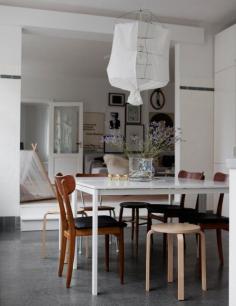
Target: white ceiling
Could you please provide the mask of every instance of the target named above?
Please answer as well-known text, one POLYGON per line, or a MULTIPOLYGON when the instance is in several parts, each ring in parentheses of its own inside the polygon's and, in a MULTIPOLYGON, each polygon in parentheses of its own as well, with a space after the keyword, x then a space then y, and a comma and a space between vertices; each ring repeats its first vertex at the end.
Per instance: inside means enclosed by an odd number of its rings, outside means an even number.
POLYGON ((194 25, 213 24, 217 24, 223 27, 231 24, 236 21, 236 0, 36 0, 0 0, 0 4, 50 10, 72 12, 117 17, 125 13, 142 8, 149 9, 155 14, 160 17, 160 21, 194 25))

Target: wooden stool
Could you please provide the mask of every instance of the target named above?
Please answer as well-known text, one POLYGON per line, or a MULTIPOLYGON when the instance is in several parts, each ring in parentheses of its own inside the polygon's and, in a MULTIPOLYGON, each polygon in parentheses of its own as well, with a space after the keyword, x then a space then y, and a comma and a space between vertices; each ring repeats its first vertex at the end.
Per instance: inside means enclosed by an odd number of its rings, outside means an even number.
POLYGON ((147 234, 146 257, 146 291, 150 291, 150 249, 151 235, 156 232, 158 233, 167 234, 168 248, 168 270, 167 274, 168 282, 173 282, 173 235, 177 235, 178 247, 178 300, 184 300, 184 234, 198 234, 200 238, 201 260, 201 270, 202 290, 207 291, 206 280, 206 260, 205 241, 205 237, 204 232, 200 231, 200 226, 192 224, 186 223, 167 223, 163 224, 152 225, 151 230, 147 234))

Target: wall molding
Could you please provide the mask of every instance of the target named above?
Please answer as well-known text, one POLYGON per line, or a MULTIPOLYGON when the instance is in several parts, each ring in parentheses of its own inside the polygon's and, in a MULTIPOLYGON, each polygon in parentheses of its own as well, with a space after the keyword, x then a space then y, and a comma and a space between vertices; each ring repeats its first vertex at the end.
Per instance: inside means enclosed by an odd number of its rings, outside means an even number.
POLYGON ((19 75, 10 75, 2 74, 1 76, 0 74, 0 79, 21 79, 21 76, 19 75))
POLYGON ((11 216, 9 217, 0 217, 0 232, 13 231, 19 231, 20 229, 20 217, 11 216))
POLYGON ((214 90, 214 88, 210 87, 205 87, 189 86, 180 86, 180 89, 183 90, 189 90, 204 91, 209 91, 213 92, 214 90))

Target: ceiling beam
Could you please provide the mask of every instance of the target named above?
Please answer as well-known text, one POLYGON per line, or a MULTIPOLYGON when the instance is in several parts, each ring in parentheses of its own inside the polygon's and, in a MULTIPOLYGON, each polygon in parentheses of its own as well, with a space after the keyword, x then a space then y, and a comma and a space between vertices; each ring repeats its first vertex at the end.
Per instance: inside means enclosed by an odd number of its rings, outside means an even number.
MULTIPOLYGON (((68 31, 72 31, 74 36, 76 36, 76 32, 79 36, 90 36, 97 40, 111 40, 114 26, 118 19, 109 17, 91 15, 43 10, 16 7, 4 6, 0 5, 0 25, 18 26, 27 31, 40 31, 42 35, 48 31, 51 33, 61 31, 66 35, 68 31)), ((176 42, 189 43, 194 43, 199 44, 204 43, 204 29, 200 27, 185 26, 170 24, 165 24, 165 26, 171 30, 171 40, 176 42)))

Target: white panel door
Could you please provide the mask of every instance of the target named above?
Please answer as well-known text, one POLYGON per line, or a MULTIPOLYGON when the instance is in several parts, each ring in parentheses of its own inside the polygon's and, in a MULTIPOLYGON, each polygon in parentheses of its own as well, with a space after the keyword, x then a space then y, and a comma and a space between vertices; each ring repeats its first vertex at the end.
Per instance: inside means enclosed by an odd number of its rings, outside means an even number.
POLYGON ((224 163, 227 158, 233 158, 233 149, 236 144, 236 125, 235 121, 236 115, 236 70, 235 66, 230 68, 222 71, 215 74, 215 95, 214 118, 215 116, 214 125, 214 162, 218 164, 224 163))
POLYGON ((181 90, 180 97, 181 122, 181 126, 183 142, 181 144, 181 165, 182 169, 194 171, 204 171, 207 177, 211 177, 213 170, 213 92, 208 91, 186 90, 181 90))
POLYGON ((74 175, 78 172, 83 172, 83 104, 80 102, 58 102, 51 104, 51 117, 50 124, 51 122, 50 131, 50 163, 49 171, 50 179, 53 180, 55 175, 59 172, 66 174, 70 174, 74 175))
MULTIPOLYGON (((207 179, 208 178, 212 178, 213 172, 213 99, 213 92, 209 91, 189 90, 180 90, 180 125, 183 140, 180 145, 180 169, 191 171, 204 172, 207 179)), ((196 202, 196 197, 190 196, 186 199, 186 203, 190 206, 194 207, 196 202)), ((212 209, 213 202, 211 196, 207 196, 207 209, 212 209)))

